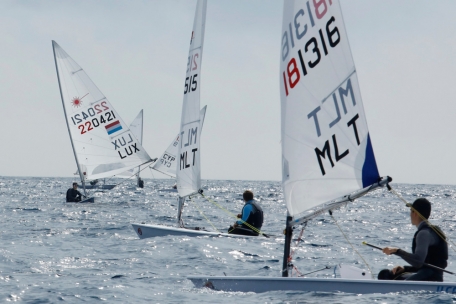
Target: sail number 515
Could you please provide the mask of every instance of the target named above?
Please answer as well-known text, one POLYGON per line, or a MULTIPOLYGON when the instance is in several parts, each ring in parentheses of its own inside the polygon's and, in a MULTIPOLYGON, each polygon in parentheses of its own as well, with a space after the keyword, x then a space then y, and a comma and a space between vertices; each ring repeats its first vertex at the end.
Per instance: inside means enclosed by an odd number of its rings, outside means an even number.
POLYGON ((198 74, 195 74, 189 77, 186 77, 185 85, 185 89, 184 94, 186 94, 196 90, 197 88, 197 78, 198 74))

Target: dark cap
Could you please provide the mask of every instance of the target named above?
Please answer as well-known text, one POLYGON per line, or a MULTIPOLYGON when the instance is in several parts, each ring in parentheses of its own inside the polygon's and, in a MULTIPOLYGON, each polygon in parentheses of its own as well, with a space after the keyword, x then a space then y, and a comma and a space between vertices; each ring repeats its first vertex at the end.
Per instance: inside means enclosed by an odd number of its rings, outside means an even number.
POLYGON ((73 182, 73 187, 74 185, 78 186, 78 183, 77 182, 73 182))
POLYGON ((407 207, 413 207, 413 209, 419 213, 424 217, 427 219, 429 218, 431 211, 431 203, 425 198, 417 198, 412 205, 408 204, 407 203, 407 207))

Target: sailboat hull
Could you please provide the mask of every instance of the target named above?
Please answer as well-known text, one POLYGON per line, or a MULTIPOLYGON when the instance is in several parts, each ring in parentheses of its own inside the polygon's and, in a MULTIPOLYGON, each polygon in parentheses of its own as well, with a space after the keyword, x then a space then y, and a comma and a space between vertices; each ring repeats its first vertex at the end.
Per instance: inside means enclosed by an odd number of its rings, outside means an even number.
POLYGON ((65 202, 68 203, 73 203, 77 204, 86 203, 94 203, 95 201, 95 197, 90 197, 88 198, 87 198, 79 202, 65 202))
POLYGON ((137 234, 140 239, 148 238, 152 237, 173 236, 185 236, 189 237, 208 236, 217 237, 222 236, 226 237, 243 238, 258 238, 257 236, 253 236, 237 235, 225 233, 213 232, 201 230, 197 230, 186 228, 179 228, 164 226, 156 225, 136 224, 132 224, 133 228, 137 234))
POLYGON ((116 186, 115 184, 113 185, 108 184, 98 185, 92 185, 88 184, 90 185, 85 185, 85 188, 90 190, 93 189, 112 190, 110 189, 112 189, 116 186))
POLYGON ((254 292, 258 293, 281 290, 300 291, 323 292, 340 292, 361 294, 421 291, 439 292, 456 293, 456 282, 433 282, 411 281, 389 281, 367 280, 360 280, 332 278, 294 278, 252 277, 225 277, 192 276, 187 278, 192 281, 196 287, 207 287, 215 290, 235 292, 254 292))

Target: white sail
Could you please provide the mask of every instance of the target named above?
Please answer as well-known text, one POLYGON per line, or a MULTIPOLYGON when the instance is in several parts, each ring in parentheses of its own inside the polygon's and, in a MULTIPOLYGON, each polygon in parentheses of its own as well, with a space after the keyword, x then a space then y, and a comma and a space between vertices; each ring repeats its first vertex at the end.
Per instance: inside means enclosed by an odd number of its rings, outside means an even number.
POLYGON ((115 175, 150 161, 150 157, 107 99, 91 80, 85 72, 54 40, 53 45, 64 110, 68 126, 80 172, 84 169, 84 180, 91 180, 108 177, 115 175))
MULTIPOLYGON (((179 133, 161 156, 154 164, 151 168, 164 174, 168 175, 172 177, 176 177, 176 169, 178 150, 178 146, 180 137, 179 133)), ((206 110, 207 106, 204 106, 200 111, 200 122, 201 120, 200 126, 202 131, 206 110)))
POLYGON ((142 146, 143 140, 143 110, 141 110, 133 121, 130 125, 129 128, 133 134, 142 146))
MULTIPOLYGON (((143 110, 141 110, 133 121, 130 125, 129 128, 132 133, 142 146, 143 142, 143 110)), ((136 176, 139 177, 140 171, 140 167, 136 167, 130 170, 117 174, 116 173, 116 177, 125 178, 130 178, 134 175, 138 175, 136 176)))
POLYGON ((176 172, 178 193, 181 197, 189 195, 198 191, 201 187, 200 164, 200 136, 201 132, 200 121, 200 99, 201 77, 201 67, 205 25, 207 0, 198 0, 190 43, 186 75, 184 89, 184 94, 181 121, 180 130, 180 142, 178 145, 178 162, 176 172))
POLYGON ((284 2, 284 10, 282 30, 280 68, 282 158, 283 188, 289 214, 294 216, 330 200, 367 186, 377 181, 379 175, 370 139, 358 83, 357 75, 346 33, 340 6, 338 0, 320 1, 288 1, 284 2))

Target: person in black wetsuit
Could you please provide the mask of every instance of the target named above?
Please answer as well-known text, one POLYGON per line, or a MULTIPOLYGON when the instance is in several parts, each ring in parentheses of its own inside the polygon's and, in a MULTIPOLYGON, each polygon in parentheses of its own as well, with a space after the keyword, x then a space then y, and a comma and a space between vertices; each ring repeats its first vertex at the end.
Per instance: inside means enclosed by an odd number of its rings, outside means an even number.
POLYGON ((258 232, 261 228, 263 223, 263 213, 262 209, 256 201, 255 203, 253 192, 248 190, 243 193, 243 197, 245 204, 242 210, 242 213, 236 216, 241 219, 237 221, 228 229, 228 233, 230 234, 247 235, 258 236, 258 232), (244 223, 247 223, 251 226, 257 229, 256 231, 252 230, 253 229, 244 223))
POLYGON ((426 198, 420 198, 414 201, 413 205, 408 204, 410 211, 411 223, 417 227, 417 231, 414 236, 412 244, 412 254, 398 248, 388 247, 383 248, 383 252, 388 255, 395 254, 399 256, 412 266, 397 266, 391 270, 387 269, 382 270, 378 275, 378 280, 399 280, 422 281, 443 281, 443 272, 423 265, 425 263, 439 267, 443 269, 447 267, 448 249, 445 236, 439 227, 435 226, 430 226, 420 217, 420 213, 425 219, 429 218, 431 211, 431 204, 426 198))
POLYGON ((144 188, 144 181, 140 178, 138 178, 138 187, 140 188, 144 188))
POLYGON ((78 186, 78 185, 75 181, 73 184, 73 188, 68 189, 66 195, 66 202, 80 202, 82 197, 82 194, 77 190, 78 186))

